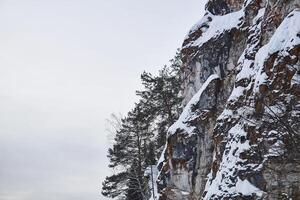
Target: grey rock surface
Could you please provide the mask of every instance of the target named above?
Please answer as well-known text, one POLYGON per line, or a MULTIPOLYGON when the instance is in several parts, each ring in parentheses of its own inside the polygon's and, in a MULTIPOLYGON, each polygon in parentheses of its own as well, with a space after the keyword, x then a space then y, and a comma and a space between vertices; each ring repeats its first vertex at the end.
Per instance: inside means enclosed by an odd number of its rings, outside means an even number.
POLYGON ((158 184, 161 194, 160 199, 196 200, 203 199, 266 199, 270 200, 283 199, 300 199, 300 56, 300 0, 209 0, 206 7, 206 13, 202 20, 193 27, 185 39, 181 50, 183 63, 182 72, 184 95, 183 105, 186 107, 182 115, 170 129, 165 151, 159 164, 160 175, 158 180, 158 184))

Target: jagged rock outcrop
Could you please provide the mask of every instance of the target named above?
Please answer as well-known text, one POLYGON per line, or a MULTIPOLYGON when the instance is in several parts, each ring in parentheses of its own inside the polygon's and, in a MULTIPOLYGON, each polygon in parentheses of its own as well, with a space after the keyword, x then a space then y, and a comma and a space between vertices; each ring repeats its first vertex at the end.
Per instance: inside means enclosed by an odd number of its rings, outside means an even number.
POLYGON ((182 200, 217 199, 300 199, 300 21, 300 0, 209 0, 206 6, 206 12, 204 16, 197 24, 193 26, 183 43, 182 52, 184 89, 183 112, 177 121, 170 127, 166 146, 158 165, 160 172, 158 180, 158 186, 161 194, 160 199, 178 199, 182 200))

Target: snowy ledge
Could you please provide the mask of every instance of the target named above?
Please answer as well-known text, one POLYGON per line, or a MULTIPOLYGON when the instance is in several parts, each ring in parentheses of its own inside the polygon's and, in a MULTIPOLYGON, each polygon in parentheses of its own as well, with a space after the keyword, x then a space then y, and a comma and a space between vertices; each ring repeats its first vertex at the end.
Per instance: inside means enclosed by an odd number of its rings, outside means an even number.
POLYGON ((261 48, 258 52, 255 57, 255 67, 258 71, 255 80, 256 80, 254 88, 254 92, 258 92, 259 85, 260 85, 266 82, 267 76, 264 70, 264 64, 267 59, 273 54, 277 52, 285 53, 295 46, 300 44, 300 11, 295 10, 287 16, 276 30, 268 43, 261 48))
POLYGON ((186 39, 191 35, 200 29, 202 33, 200 37, 194 41, 189 43, 182 48, 185 48, 199 46, 201 46, 210 40, 214 38, 216 38, 225 32, 238 27, 244 15, 244 8, 239 11, 227 14, 222 16, 214 15, 210 13, 206 13, 206 15, 198 22, 193 26, 186 37, 186 39))
POLYGON ((181 130, 183 130, 189 134, 193 134, 194 129, 195 128, 190 126, 186 123, 192 118, 193 114, 193 113, 192 109, 194 105, 196 105, 201 97, 202 94, 208 86, 212 81, 219 78, 220 77, 216 74, 213 74, 208 77, 208 78, 204 83, 197 93, 195 94, 185 107, 179 118, 168 130, 168 134, 171 135, 175 134, 178 129, 181 130))

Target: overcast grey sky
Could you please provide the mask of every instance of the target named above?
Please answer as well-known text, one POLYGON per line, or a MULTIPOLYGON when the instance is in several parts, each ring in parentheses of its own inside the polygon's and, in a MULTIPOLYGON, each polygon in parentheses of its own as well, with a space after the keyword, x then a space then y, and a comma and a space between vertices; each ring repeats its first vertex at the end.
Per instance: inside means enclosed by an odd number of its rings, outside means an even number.
POLYGON ((144 70, 155 72, 171 59, 189 29, 202 15, 201 11, 203 7, 201 0, 52 0, 0 0, 0 144, 0 200, 103 200, 100 194, 101 182, 108 173, 106 154, 108 144, 105 129, 105 120, 112 112, 125 114, 133 105, 136 100, 134 91, 140 87, 139 74, 144 70))

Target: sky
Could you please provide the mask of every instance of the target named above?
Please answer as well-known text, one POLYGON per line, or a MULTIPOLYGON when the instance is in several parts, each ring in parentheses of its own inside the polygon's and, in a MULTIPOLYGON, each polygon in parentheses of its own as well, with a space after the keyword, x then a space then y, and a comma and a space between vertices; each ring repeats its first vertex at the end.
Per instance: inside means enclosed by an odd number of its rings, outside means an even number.
POLYGON ((108 162, 106 154, 109 143, 105 129, 107 120, 112 112, 125 114, 132 108, 136 100, 135 91, 141 87, 138 75, 145 70, 154 73, 170 60, 182 43, 183 39, 191 26, 201 18, 203 7, 202 0, 150 0, 4 0, 0 0, 0 143, 0 200, 105 200, 100 194, 102 181, 106 175, 110 175, 111 171, 107 167, 108 162))

